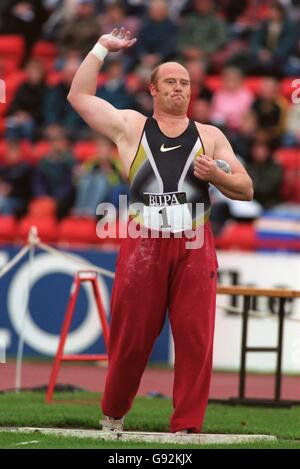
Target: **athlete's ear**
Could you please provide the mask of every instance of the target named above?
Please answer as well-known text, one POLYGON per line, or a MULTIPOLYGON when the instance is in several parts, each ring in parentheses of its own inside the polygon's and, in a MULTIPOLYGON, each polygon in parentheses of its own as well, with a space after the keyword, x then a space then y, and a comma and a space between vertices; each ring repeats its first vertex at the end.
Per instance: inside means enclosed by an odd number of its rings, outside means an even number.
POLYGON ((156 96, 157 92, 157 89, 155 84, 154 83, 150 83, 149 88, 150 93, 152 97, 156 96))

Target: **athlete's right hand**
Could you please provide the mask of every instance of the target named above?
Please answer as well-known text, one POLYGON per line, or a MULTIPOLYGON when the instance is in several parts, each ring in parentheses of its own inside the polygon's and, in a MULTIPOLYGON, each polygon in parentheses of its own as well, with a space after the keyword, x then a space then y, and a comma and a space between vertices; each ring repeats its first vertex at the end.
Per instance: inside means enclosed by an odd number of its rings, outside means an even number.
POLYGON ((137 38, 131 38, 131 32, 123 27, 119 29, 118 28, 114 28, 111 33, 102 35, 98 42, 103 46, 107 48, 110 52, 114 52, 131 47, 136 42, 137 38))

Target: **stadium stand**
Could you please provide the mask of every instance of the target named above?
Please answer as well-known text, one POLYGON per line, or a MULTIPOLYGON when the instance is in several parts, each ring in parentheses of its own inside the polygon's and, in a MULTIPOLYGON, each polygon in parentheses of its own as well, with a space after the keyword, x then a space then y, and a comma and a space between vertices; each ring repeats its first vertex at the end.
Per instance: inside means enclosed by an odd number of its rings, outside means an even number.
MULTIPOLYGON (((32 199, 28 205, 26 214, 20 219, 16 218, 14 213, 3 214, 0 207, 0 243, 22 240, 26 238, 29 226, 33 223, 37 225, 41 236, 45 241, 56 242, 102 244, 95 232, 96 217, 78 219, 72 216, 70 211, 63 220, 58 221, 55 216, 55 204, 52 198, 32 199)), ((7 34, 0 31, 0 76, 6 83, 6 102, 0 104, 0 182, 1 180, 1 167, 6 164, 4 160, 7 149, 7 112, 20 86, 26 79, 24 56, 26 60, 26 40, 21 34, 7 34)), ((63 82, 65 64, 73 60, 82 59, 76 50, 71 49, 62 51, 57 38, 65 20, 58 15, 60 22, 52 23, 54 11, 50 10, 48 14, 47 28, 42 31, 31 49, 27 61, 33 58, 39 60, 44 65, 46 76, 46 86, 49 90, 63 82), (48 33, 52 27, 52 34, 48 33)), ((240 39, 245 51, 250 47, 253 38, 260 26, 270 21, 269 12, 273 2, 264 0, 257 9, 257 2, 250 0, 242 13, 228 17, 227 2, 219 2, 213 14, 226 22, 229 33, 225 43, 214 53, 229 52, 231 44, 240 39)), ((289 204, 296 205, 300 209, 300 130, 293 146, 286 146, 283 138, 274 149, 274 158, 283 169, 283 181, 280 193, 281 201, 285 206, 289 215, 289 204)), ((125 71, 122 82, 129 96, 133 96, 138 110, 150 115, 146 84, 151 70, 148 65, 149 57, 144 56, 142 50, 137 51, 133 49, 130 56, 117 56, 115 60, 120 60, 125 71)), ((259 220, 254 220, 242 223, 237 220, 228 220, 220 232, 215 233, 217 247, 224 249, 237 248, 243 250, 253 250, 268 247, 268 240, 259 236, 259 220)), ((76 168, 96 155, 96 146, 92 135, 84 124, 79 133, 71 134, 72 149, 75 159, 74 181, 76 181, 76 168)), ((46 127, 39 135, 37 139, 29 140, 22 139, 20 143, 23 159, 31 164, 34 173, 36 166, 49 152, 49 142, 45 138, 46 127)), ((222 83, 220 68, 213 66, 219 61, 209 54, 209 60, 204 60, 209 67, 205 76, 204 84, 213 94, 220 90, 222 83)), ((296 76, 286 76, 282 73, 279 77, 279 95, 291 107, 293 94, 297 88, 296 76)), ((169 16, 177 25, 180 38, 180 29, 196 10, 193 1, 183 1, 181 11, 171 11, 169 16)), ((257 98, 262 85, 263 75, 249 75, 244 77, 244 84, 257 98)), ((106 3, 95 1, 95 14, 100 24, 106 24, 106 3)), ((277 238, 278 243, 287 249, 300 249, 299 241, 291 243, 277 238)), ((107 73, 105 69, 98 75, 98 90, 107 82, 107 73)), ((191 52, 186 45, 185 55, 189 56, 188 60, 203 61, 203 55, 201 51, 191 59, 191 52)), ((182 59, 178 44, 173 44, 177 51, 169 58, 182 59)), ((290 46, 294 56, 297 52, 296 42, 290 46)), ((206 99, 193 91, 193 99, 206 99)), ((125 1, 124 8, 133 13, 125 1)), ((270 242, 270 247, 277 243, 273 238, 270 242)), ((140 18, 138 23, 143 24, 144 18, 140 18)), ((299 228, 300 220, 294 221, 299 228)), ((265 224, 264 212, 261 218, 265 224)), ((300 31, 299 24, 293 23, 300 31)), ((226 126, 221 129, 228 132, 226 126)))

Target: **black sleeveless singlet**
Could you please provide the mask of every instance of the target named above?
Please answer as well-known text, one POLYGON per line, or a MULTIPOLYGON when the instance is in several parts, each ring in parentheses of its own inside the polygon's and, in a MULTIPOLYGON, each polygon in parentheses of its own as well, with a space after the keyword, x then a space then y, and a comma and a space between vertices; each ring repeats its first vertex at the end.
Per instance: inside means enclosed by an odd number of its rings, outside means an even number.
POLYGON ((131 218, 135 218, 137 222, 143 224, 143 217, 131 208, 135 202, 143 203, 145 199, 144 193, 163 194, 177 192, 186 194, 186 201, 189 205, 192 218, 193 229, 208 220, 211 206, 207 182, 200 180, 194 176, 194 159, 204 153, 204 149, 202 141, 194 121, 190 121, 185 131, 179 136, 174 138, 168 137, 161 131, 157 122, 154 118, 150 117, 146 121, 137 151, 129 171, 130 195, 129 213, 131 218), (199 205, 196 211, 196 204, 201 204, 203 208, 201 216, 199 216, 199 205))

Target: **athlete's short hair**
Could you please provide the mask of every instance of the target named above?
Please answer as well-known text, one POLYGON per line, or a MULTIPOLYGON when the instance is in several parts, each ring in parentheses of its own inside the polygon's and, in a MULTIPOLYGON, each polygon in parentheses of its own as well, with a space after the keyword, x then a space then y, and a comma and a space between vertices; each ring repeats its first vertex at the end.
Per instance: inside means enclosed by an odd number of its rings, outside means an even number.
POLYGON ((150 77, 150 83, 152 84, 156 84, 157 79, 159 70, 161 65, 162 64, 160 64, 156 66, 153 70, 150 77))

